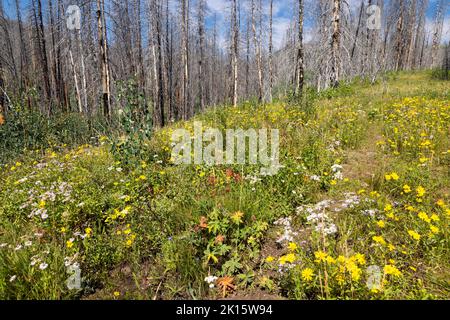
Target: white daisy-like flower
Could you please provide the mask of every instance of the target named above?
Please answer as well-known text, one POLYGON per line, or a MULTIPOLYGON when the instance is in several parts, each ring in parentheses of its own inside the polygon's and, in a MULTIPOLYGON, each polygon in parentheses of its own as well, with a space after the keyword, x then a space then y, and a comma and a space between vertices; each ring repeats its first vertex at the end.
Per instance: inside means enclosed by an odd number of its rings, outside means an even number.
POLYGON ((23 244, 27 247, 32 246, 32 241, 27 241, 23 244))
POLYGON ((334 164, 331 168, 333 173, 339 172, 343 170, 343 166, 338 164, 334 164))
POLYGON ((213 284, 217 281, 218 277, 214 276, 208 276, 203 280, 209 284, 209 288, 211 288, 211 289, 215 287, 215 284, 213 284))
POLYGON ((335 173, 333 177, 335 178, 333 179, 339 180, 343 180, 344 177, 342 172, 339 171, 335 173))
POLYGON ((213 276, 208 276, 206 277, 205 277, 204 281, 208 283, 212 283, 216 281, 218 278, 219 277, 213 276))

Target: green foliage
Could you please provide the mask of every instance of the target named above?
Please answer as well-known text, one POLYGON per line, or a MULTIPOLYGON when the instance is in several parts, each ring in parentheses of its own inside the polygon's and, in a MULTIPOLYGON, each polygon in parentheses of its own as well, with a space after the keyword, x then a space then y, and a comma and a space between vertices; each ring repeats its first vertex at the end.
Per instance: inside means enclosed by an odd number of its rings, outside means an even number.
POLYGON ((447 70, 443 68, 436 68, 431 71, 431 76, 433 79, 442 80, 450 80, 450 70, 447 70))
POLYGON ((119 111, 118 118, 120 125, 120 131, 121 135, 112 138, 112 152, 117 160, 122 162, 127 165, 131 165, 145 158, 145 152, 143 147, 150 138, 152 133, 152 117, 145 106, 144 97, 139 93, 137 85, 133 80, 126 83, 119 83, 118 98, 123 105, 119 111))
POLYGON ((4 124, 0 126, 0 163, 4 163, 11 159, 17 158, 25 152, 32 151, 37 151, 41 152, 45 149, 64 145, 71 146, 75 146, 87 143, 92 143, 92 137, 96 136, 101 132, 107 132, 104 124, 101 119, 95 117, 90 120, 83 116, 77 113, 62 113, 54 114, 49 118, 38 112, 30 112, 26 110, 13 110, 9 112, 4 124))

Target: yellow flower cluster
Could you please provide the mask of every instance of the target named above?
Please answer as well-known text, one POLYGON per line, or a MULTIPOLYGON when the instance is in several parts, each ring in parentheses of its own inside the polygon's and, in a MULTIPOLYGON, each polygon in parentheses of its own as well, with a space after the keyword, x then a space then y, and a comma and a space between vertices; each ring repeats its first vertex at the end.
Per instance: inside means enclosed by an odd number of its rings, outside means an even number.
POLYGON ((400 102, 387 107, 385 119, 385 131, 384 140, 378 144, 383 147, 387 147, 394 155, 400 155, 410 157, 417 159, 418 166, 422 166, 427 164, 437 157, 446 156, 448 147, 443 141, 446 141, 450 124, 450 105, 447 100, 431 99, 423 97, 404 98, 400 102))

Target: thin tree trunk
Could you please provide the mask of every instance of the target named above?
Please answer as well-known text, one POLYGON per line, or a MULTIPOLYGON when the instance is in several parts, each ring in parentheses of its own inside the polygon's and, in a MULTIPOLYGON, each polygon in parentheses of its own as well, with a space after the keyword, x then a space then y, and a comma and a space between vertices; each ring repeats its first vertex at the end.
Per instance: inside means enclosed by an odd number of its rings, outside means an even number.
POLYGON ((257 32, 256 27, 255 6, 255 0, 252 0, 251 4, 252 24, 253 36, 254 40, 254 44, 256 51, 256 55, 258 74, 258 101, 261 103, 263 99, 263 82, 262 67, 261 48, 260 43, 261 39, 258 40, 257 32))
POLYGON ((340 37, 341 33, 340 29, 341 27, 340 22, 341 0, 334 0, 333 15, 333 23, 332 46, 331 69, 331 75, 330 80, 332 87, 336 87, 339 85, 340 77, 340 37))
POLYGON ((304 82, 304 59, 303 36, 303 32, 304 10, 304 4, 303 0, 299 0, 298 24, 298 35, 296 67, 296 87, 295 94, 301 96, 303 92, 304 82))
POLYGON ((103 0, 97 0, 97 16, 98 34, 100 53, 99 58, 101 65, 102 94, 103 108, 103 112, 105 117, 110 118, 111 114, 110 107, 110 100, 109 93, 110 95, 109 83, 109 79, 107 51, 107 40, 105 36, 106 32, 105 30, 106 26, 104 24, 104 7, 103 0))
POLYGON ((199 83, 199 87, 200 111, 204 111, 205 107, 204 86, 204 74, 203 65, 205 57, 204 56, 204 17, 205 4, 204 0, 198 0, 198 26, 199 48, 200 54, 198 59, 199 75, 198 81, 199 83))
POLYGON ((245 96, 248 98, 250 94, 249 86, 250 84, 250 78, 249 80, 250 74, 250 28, 251 24, 249 20, 247 21, 246 40, 246 65, 245 84, 245 96))
POLYGON ((269 19, 269 102, 272 102, 273 98, 273 87, 274 83, 273 64, 273 0, 270 0, 269 19))
POLYGON ((72 52, 71 45, 69 48, 69 53, 70 61, 73 73, 74 80, 76 93, 77 101, 78 105, 78 109, 79 113, 82 113, 83 111, 82 102, 79 88, 77 72, 76 71, 75 65, 72 52))
POLYGON ((87 91, 86 71, 84 53, 81 34, 81 30, 78 30, 78 41, 80 54, 81 66, 82 87, 82 91, 83 101, 82 99, 83 104, 83 108, 84 112, 88 113, 87 91))
POLYGON ((17 20, 19 32, 20 50, 20 67, 21 91, 24 90, 26 91, 28 80, 27 82, 28 72, 28 60, 26 48, 24 38, 23 24, 22 21, 21 12, 19 4, 19 0, 15 0, 17 20))
POLYGON ((353 60, 355 52, 355 51, 357 44, 358 38, 360 31, 361 22, 363 14, 364 4, 364 0, 362 0, 360 8, 359 16, 358 21, 356 32, 353 44, 350 58, 353 64, 353 60))
POLYGON ((182 69, 183 67, 182 76, 182 95, 181 93, 182 101, 182 114, 183 120, 188 120, 190 112, 189 108, 188 95, 189 69, 188 58, 188 25, 187 27, 188 4, 186 3, 190 0, 181 0, 181 6, 182 40, 182 69))
POLYGON ((238 102, 238 40, 238 32, 237 9, 237 0, 233 0, 232 11, 232 32, 233 36, 232 45, 232 66, 233 70, 232 74, 233 78, 233 106, 236 107, 238 102))
POLYGON ((41 62, 42 72, 44 83, 44 90, 46 99, 49 104, 47 107, 47 113, 52 114, 51 101, 52 93, 51 95, 50 76, 47 54, 43 19, 42 8, 42 4, 41 0, 37 0, 37 10, 33 4, 33 8, 35 13, 35 24, 37 35, 37 39, 39 46, 39 53, 41 62))

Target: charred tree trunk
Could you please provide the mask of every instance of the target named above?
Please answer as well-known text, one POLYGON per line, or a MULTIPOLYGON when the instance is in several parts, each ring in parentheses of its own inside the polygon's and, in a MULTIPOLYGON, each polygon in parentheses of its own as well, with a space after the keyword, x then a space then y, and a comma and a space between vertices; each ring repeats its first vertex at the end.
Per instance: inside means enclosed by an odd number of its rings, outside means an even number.
POLYGON ((273 64, 273 0, 270 0, 269 19, 269 102, 272 102, 273 98, 273 87, 274 83, 273 64))
POLYGON ((296 67, 296 87, 295 94, 301 96, 303 92, 304 82, 304 59, 303 36, 303 32, 304 10, 304 4, 303 0, 299 0, 298 25, 298 35, 296 67))
POLYGON ((204 14, 205 8, 205 4, 204 0, 198 0, 198 27, 199 49, 198 65, 199 71, 198 78, 199 92, 200 110, 204 112, 205 106, 205 99, 204 76, 204 63, 205 59, 204 52, 205 32, 204 27, 205 22, 204 20, 205 12, 204 14))
POLYGON ((333 23, 332 46, 331 69, 330 83, 332 87, 336 87, 339 85, 340 77, 340 45, 341 29, 340 20, 341 4, 341 0, 333 0, 334 5, 333 8, 333 23))
POLYGON ((106 27, 104 24, 105 19, 104 14, 104 0, 97 0, 97 22, 98 30, 99 52, 99 58, 101 65, 101 71, 102 90, 103 112, 104 116, 109 119, 111 115, 110 104, 110 95, 109 74, 109 70, 107 48, 106 27))
POLYGON ((44 28, 43 16, 42 9, 42 4, 41 0, 37 0, 37 19, 35 23, 37 31, 37 39, 39 44, 40 58, 41 62, 44 84, 45 95, 46 99, 49 104, 47 110, 48 114, 51 114, 53 111, 51 105, 52 95, 51 91, 50 78, 50 72, 48 63, 46 43, 44 28))
POLYGON ((237 6, 237 0, 233 0, 232 9, 232 66, 233 71, 232 74, 233 80, 232 78, 233 84, 233 95, 232 99, 234 108, 236 107, 238 102, 238 40, 238 29, 237 6))
POLYGON ((263 82, 262 67, 261 46, 260 44, 261 40, 258 36, 256 27, 255 6, 255 0, 252 0, 251 6, 252 24, 253 36, 254 40, 254 44, 256 52, 257 67, 258 77, 258 101, 261 103, 263 99, 263 82))

